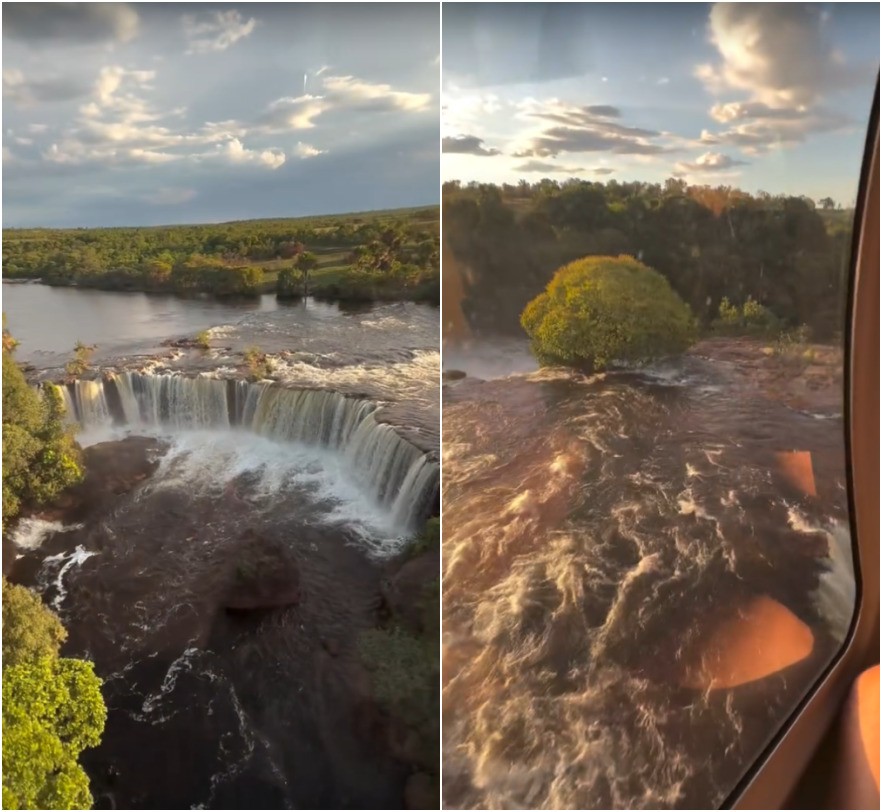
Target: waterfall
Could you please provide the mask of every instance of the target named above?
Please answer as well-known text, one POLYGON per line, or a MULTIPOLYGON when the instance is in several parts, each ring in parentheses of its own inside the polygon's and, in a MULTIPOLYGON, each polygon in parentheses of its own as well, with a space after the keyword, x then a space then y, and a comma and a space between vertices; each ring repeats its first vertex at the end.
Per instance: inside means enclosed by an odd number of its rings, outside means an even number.
POLYGON ((439 488, 439 464, 387 425, 375 420, 376 404, 363 399, 347 397, 331 391, 292 389, 266 382, 254 383, 199 376, 124 372, 107 375, 103 381, 80 380, 57 387, 71 419, 85 428, 125 425, 133 427, 160 427, 173 430, 243 428, 269 439, 328 448, 342 455, 354 479, 381 505, 391 512, 396 523, 413 531, 433 512, 439 488))

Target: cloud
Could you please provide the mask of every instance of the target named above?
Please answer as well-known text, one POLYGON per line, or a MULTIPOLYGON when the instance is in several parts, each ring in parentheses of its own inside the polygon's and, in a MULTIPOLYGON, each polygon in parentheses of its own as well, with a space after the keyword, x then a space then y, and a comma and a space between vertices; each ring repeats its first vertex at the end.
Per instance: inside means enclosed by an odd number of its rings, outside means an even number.
POLYGON ((315 94, 306 93, 296 97, 283 97, 272 101, 254 123, 255 127, 263 132, 271 133, 314 128, 318 117, 328 112, 349 111, 366 113, 405 112, 421 112, 429 108, 432 97, 431 93, 413 93, 395 90, 390 85, 369 83, 350 76, 327 75, 323 69, 315 74, 320 86, 315 94))
POLYGON ((568 166, 551 162, 546 162, 538 160, 531 160, 514 167, 514 171, 532 173, 559 173, 574 174, 584 172, 584 168, 568 166))
POLYGON ((461 135, 457 136, 449 136, 442 139, 442 153, 465 154, 487 157, 501 154, 499 150, 485 147, 482 139, 472 135, 461 135))
POLYGON ((90 44, 108 41, 117 42, 127 42, 137 34, 139 21, 138 13, 129 5, 124 3, 8 3, 3 10, 3 36, 33 44, 64 41, 74 44, 90 44))
POLYGON ((318 155, 326 154, 327 151, 319 149, 313 146, 299 141, 293 152, 293 154, 302 159, 306 159, 319 156, 318 155))
POLYGON ((394 90, 390 85, 365 82, 352 76, 325 76, 322 80, 324 100, 335 106, 344 106, 350 109, 368 110, 381 112, 397 110, 406 111, 422 111, 428 109, 432 98, 432 93, 414 93, 394 90))
POLYGON ((766 152, 773 148, 789 147, 803 142, 812 134, 841 131, 855 124, 849 116, 821 109, 812 110, 804 108, 771 108, 760 102, 736 103, 714 106, 711 110, 711 117, 730 126, 716 133, 706 129, 702 131, 700 142, 707 145, 728 145, 740 148, 751 155, 766 152))
POLYGON ((271 102, 265 111, 257 120, 256 124, 268 131, 273 132, 290 130, 309 129, 315 127, 315 119, 329 108, 327 102, 320 97, 307 94, 299 97, 284 97, 271 102))
POLYGON ((808 105, 817 102, 825 91, 847 82, 849 74, 841 56, 825 41, 821 7, 813 4, 774 4, 718 3, 712 7, 709 19, 709 38, 718 50, 721 60, 718 64, 705 64, 697 66, 695 73, 714 94, 729 89, 747 91, 753 99, 774 106, 808 105))
POLYGON ((52 77, 40 79, 27 79, 20 69, 5 69, 2 74, 3 96, 16 104, 27 106, 42 103, 63 102, 86 96, 89 92, 89 86, 76 79, 68 77, 52 77))
POLYGON ((722 153, 706 152, 698 157, 694 162, 681 162, 676 164, 677 170, 681 173, 711 173, 724 172, 738 166, 745 165, 746 162, 738 159, 734 159, 722 153))
POLYGON ((599 167, 592 170, 595 175, 603 176, 611 174, 617 171, 616 169, 605 167, 599 167))
POLYGON ((231 139, 223 145, 218 147, 216 154, 231 164, 237 165, 250 164, 257 165, 271 169, 277 169, 285 163, 286 158, 284 153, 280 150, 273 148, 263 150, 246 148, 239 139, 231 139))
POLYGON ((541 102, 527 100, 520 105, 521 117, 551 125, 543 127, 537 135, 527 138, 525 145, 513 153, 515 157, 554 157, 565 152, 580 153, 584 152, 607 151, 618 154, 655 155, 670 151, 672 145, 658 142, 664 134, 654 130, 622 124, 612 119, 622 116, 619 108, 609 105, 574 106, 552 99, 541 102))
POLYGON ((160 206, 173 205, 179 205, 187 202, 196 197, 197 193, 196 189, 188 188, 162 187, 155 191, 144 195, 142 199, 151 204, 160 206))
POLYGON ((238 10, 233 9, 226 11, 215 11, 199 15, 186 15, 181 19, 188 47, 186 53, 190 55, 224 51, 241 39, 251 34, 257 24, 257 19, 251 18, 245 21, 238 10))

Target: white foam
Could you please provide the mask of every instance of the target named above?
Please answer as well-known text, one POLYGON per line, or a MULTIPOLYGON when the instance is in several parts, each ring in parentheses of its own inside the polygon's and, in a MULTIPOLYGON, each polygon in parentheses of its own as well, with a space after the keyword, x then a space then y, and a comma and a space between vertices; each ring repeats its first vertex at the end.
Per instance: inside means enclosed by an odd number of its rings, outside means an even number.
POLYGON ((46 557, 43 561, 43 568, 57 564, 61 565, 53 583, 57 594, 50 604, 54 609, 60 610, 67 593, 64 583, 64 577, 71 568, 79 566, 89 558, 98 554, 93 551, 88 551, 80 544, 71 552, 61 553, 46 557))
POLYGON ((68 532, 82 528, 82 524, 65 525, 56 521, 48 521, 37 518, 27 518, 21 520, 16 527, 11 539, 17 548, 30 550, 39 548, 48 537, 56 533, 68 532))

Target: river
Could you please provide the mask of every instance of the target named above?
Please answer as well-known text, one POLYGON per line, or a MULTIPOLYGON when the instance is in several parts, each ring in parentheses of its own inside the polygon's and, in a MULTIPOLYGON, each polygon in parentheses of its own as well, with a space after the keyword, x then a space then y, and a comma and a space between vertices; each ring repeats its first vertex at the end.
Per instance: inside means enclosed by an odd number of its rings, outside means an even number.
MULTIPOLYGON (((716 808, 721 804, 844 641, 854 608, 854 586, 847 506, 841 405, 821 412, 791 407, 701 345, 681 359, 635 372, 613 372, 589 377, 561 369, 538 370, 523 341, 482 339, 444 351, 444 367, 469 374, 443 386, 443 610, 444 806, 467 809, 716 808), (757 606, 771 607, 810 642, 793 666, 737 685, 711 686, 695 676, 696 653, 721 628, 732 629, 757 606), (784 481, 776 469, 776 452, 810 451, 818 495, 810 496, 784 481)), ((734 669, 747 669, 787 641, 759 623, 734 669)))
POLYGON ((346 308, 309 299, 283 306, 270 296, 243 303, 5 284, 3 306, 11 333, 21 342, 16 354, 46 386, 61 379, 74 341, 95 344, 94 371, 58 389, 93 460, 133 457, 150 474, 132 488, 95 496, 87 514, 63 521, 50 512, 21 522, 13 536, 16 551, 10 577, 39 590, 70 632, 62 653, 94 659, 110 714, 101 746, 83 755, 98 808, 401 808, 405 784, 415 764, 386 743, 386 719, 376 705, 359 651, 360 635, 378 626, 382 609, 381 586, 395 557, 438 505, 438 310, 404 302, 346 308), (282 553, 299 575, 296 605, 244 615, 225 611, 232 586, 251 565, 247 557, 254 545, 282 553), (273 360, 272 380, 249 383, 242 378, 242 351, 257 345, 273 360), (209 349, 168 345, 201 330, 209 330, 209 349))

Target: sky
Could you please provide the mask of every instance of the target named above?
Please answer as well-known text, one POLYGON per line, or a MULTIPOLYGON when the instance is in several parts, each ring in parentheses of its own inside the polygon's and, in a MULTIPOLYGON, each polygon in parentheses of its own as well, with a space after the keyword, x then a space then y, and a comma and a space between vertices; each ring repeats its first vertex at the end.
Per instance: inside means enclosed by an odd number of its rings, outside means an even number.
POLYGON ((879 7, 878 3, 820 4, 591 3, 587 4, 448 4, 443 7, 442 90, 442 175, 445 180, 492 182, 538 181, 543 178, 663 182, 668 177, 680 177, 693 184, 729 185, 749 191, 827 197, 847 206, 855 200, 868 121, 879 67, 879 7))
POLYGON ((100 226, 174 224, 359 211, 437 203, 439 198, 439 8, 437 4, 80 4, 3 4, 3 196, 3 226, 100 226))

